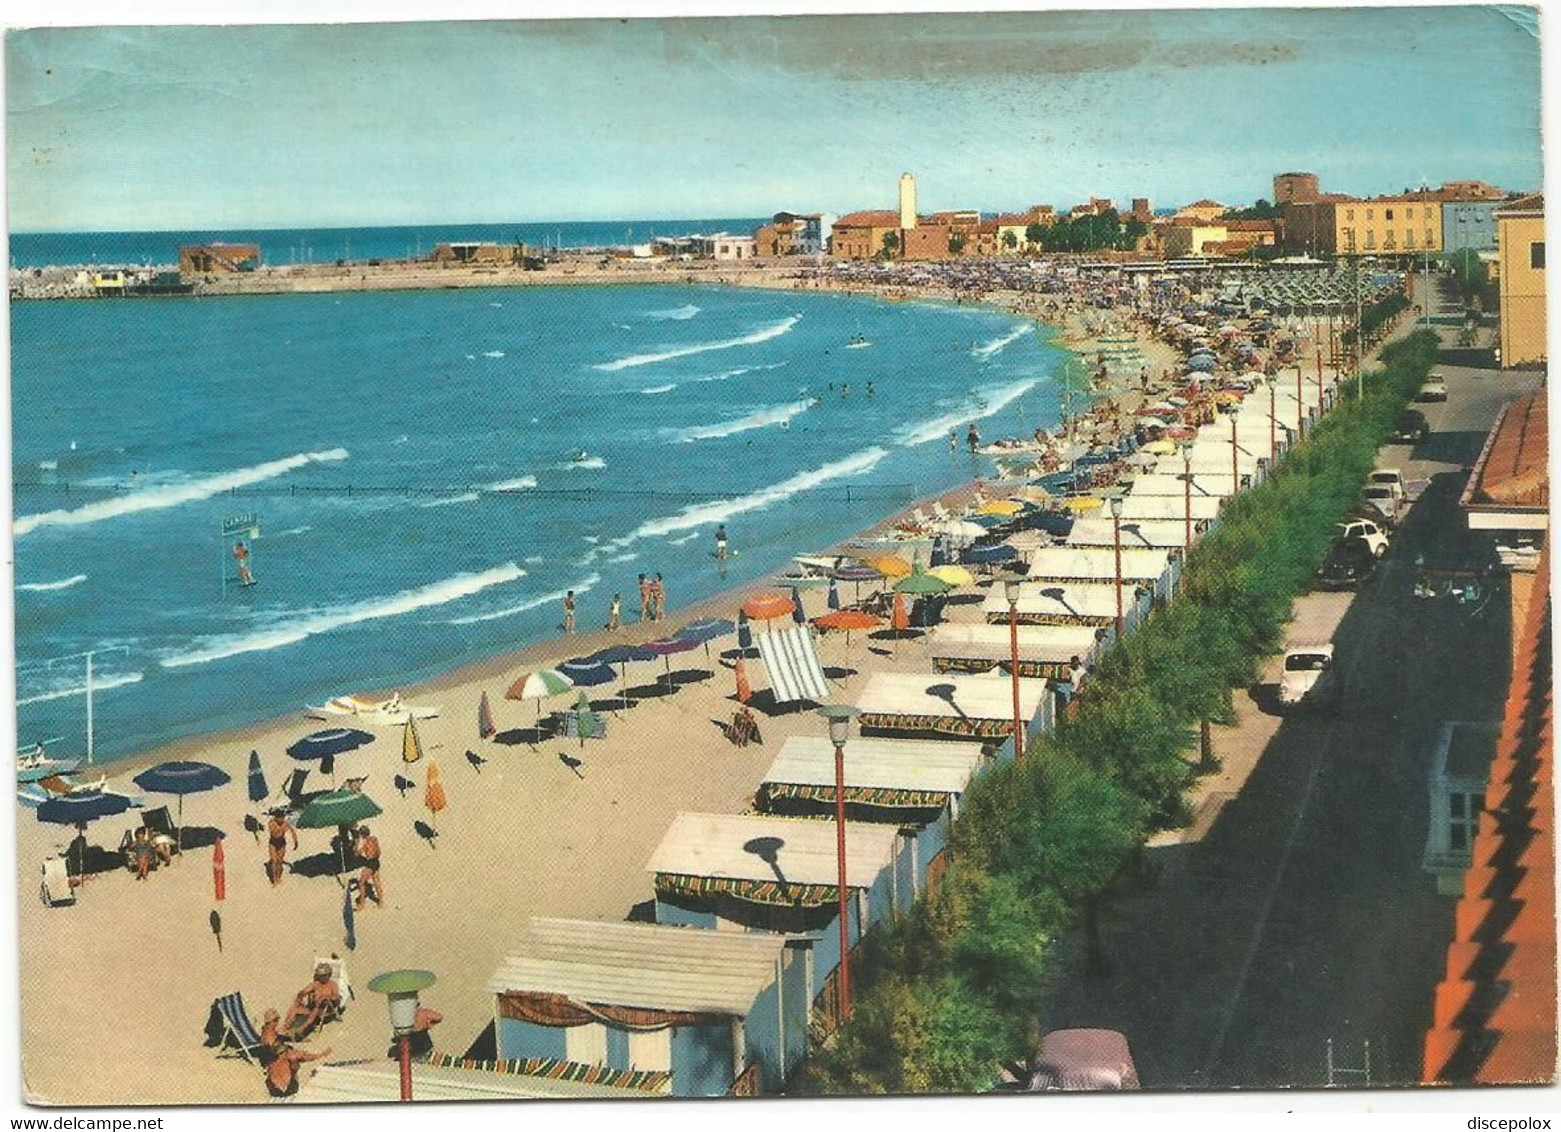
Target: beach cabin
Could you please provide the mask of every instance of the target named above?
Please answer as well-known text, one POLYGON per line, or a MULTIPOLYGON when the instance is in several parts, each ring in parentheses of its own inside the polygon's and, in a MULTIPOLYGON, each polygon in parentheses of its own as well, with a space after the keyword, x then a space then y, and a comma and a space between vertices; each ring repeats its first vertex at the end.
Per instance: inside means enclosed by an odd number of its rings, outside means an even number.
MULTIPOLYGON (((1021 585, 1017 609, 1017 621, 1022 625, 1086 626, 1092 628, 1114 628, 1118 607, 1118 590, 1115 582, 1026 582, 1021 585)), ((1134 583, 1124 579, 1121 589, 1121 607, 1126 628, 1135 625, 1149 612, 1153 597, 1153 586, 1134 583)), ((1002 588, 994 587, 982 602, 981 611, 984 620, 992 624, 1009 625, 1010 605, 1002 588)))
MULTIPOLYGON (((1120 541, 1124 552, 1131 548, 1181 549, 1185 547, 1186 533, 1184 520, 1132 520, 1122 519, 1120 541)), ((1114 548, 1116 538, 1112 518, 1108 516, 1103 518, 1095 517, 1083 518, 1075 523, 1066 540, 1068 546, 1114 548)), ((1213 523, 1194 520, 1194 543, 1213 523)))
MULTIPOLYGON (((1017 630, 1019 649, 1019 673, 1021 677, 1061 680, 1067 678, 1071 659, 1077 655, 1085 665, 1093 664, 1114 635, 1114 629, 1084 626, 1018 625, 1017 630)), ((1007 624, 948 624, 935 627, 927 638, 935 670, 940 673, 968 673, 1009 672, 1012 661, 1011 629, 1007 624)))
MULTIPOLYGON (((1028 553, 1027 581, 1052 584, 1084 581, 1109 584, 1115 584, 1117 560, 1114 548, 1096 547, 1053 546, 1036 548, 1028 553)), ((1121 555, 1121 575, 1124 581, 1136 585, 1153 585, 1159 601, 1168 601, 1174 595, 1182 570, 1181 552, 1140 547, 1123 547, 1121 555)))
MULTIPOLYGON (((1124 493, 1125 497, 1140 496, 1162 496, 1182 499, 1187 494, 1180 459, 1167 458, 1155 472, 1134 476, 1124 493)), ((1192 497, 1222 498, 1233 494, 1233 483, 1227 466, 1223 472, 1195 471, 1193 475, 1192 497)), ((1285 439, 1280 432, 1281 443, 1285 439)))
MULTIPOLYGON (((656 923, 718 930, 785 933, 803 948, 807 984, 816 1003, 821 997, 825 1020, 837 1016, 835 973, 840 963, 836 832, 832 821, 747 814, 679 813, 646 866, 654 878, 656 923)), ((846 830, 849 937, 852 949, 870 927, 892 916, 897 908, 895 856, 900 847, 896 828, 849 821, 846 830)))
POLYGON ((615 1082, 654 1087, 679 1098, 781 1090, 788 1075, 806 1057, 808 1014, 812 997, 805 954, 781 934, 703 931, 697 928, 641 923, 535 918, 489 980, 486 989, 495 996, 495 1028, 498 1057, 507 1064, 564 1065, 599 1070, 615 1082), (650 1074, 661 1081, 620 1076, 650 1074))
MULTIPOLYGON (((863 735, 935 739, 978 740, 990 748, 1002 746, 998 758, 1012 757, 1011 738, 1014 712, 1012 676, 995 674, 879 673, 872 675, 855 702, 861 713, 857 721, 863 735)), ((1019 678, 1020 712, 1028 735, 1050 732, 1054 723, 1053 696, 1048 693, 1048 680, 1019 678)))
MULTIPOLYGON (((986 760, 980 744, 856 737, 847 742, 844 761, 845 797, 848 819, 895 827, 901 842, 895 856, 895 895, 899 908, 907 910, 922 891, 935 885, 945 866, 949 827, 957 815, 960 796, 986 760)), ((778 815, 832 817, 836 806, 835 756, 833 744, 821 735, 788 737, 764 778, 757 797, 760 808, 778 815)))
MULTIPOLYGON (((669 1075, 665 1073, 627 1072, 555 1062, 479 1062, 436 1053, 431 1061, 414 1061, 411 1067, 411 1090, 414 1101, 483 1101, 648 1099, 668 1096, 669 1075)), ((317 1068, 305 1065, 300 1071, 301 1083, 295 1099, 298 1104, 396 1102, 401 1099, 399 1062, 389 1058, 325 1063, 317 1068)))
POLYGON ((1211 520, 1217 517, 1223 503, 1222 499, 1199 495, 1189 497, 1163 496, 1141 496, 1129 491, 1123 497, 1122 521, 1127 522, 1143 520, 1182 520, 1184 524, 1189 514, 1194 521, 1211 520))

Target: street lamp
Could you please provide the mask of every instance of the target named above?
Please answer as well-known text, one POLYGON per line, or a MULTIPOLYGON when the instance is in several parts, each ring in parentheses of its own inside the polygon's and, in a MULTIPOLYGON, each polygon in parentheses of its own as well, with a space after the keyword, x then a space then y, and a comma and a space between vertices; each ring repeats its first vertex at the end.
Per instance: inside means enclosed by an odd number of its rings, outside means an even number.
POLYGON ((1011 655, 1011 671, 1014 718, 1014 755, 1016 763, 1023 757, 1026 741, 1021 708, 1017 609, 1021 590, 1019 575, 1010 575, 1004 579, 1004 591, 1009 607, 1009 616, 1011 655))
POLYGON ((861 713, 858 708, 847 706, 827 706, 819 709, 818 714, 828 721, 830 738, 835 751, 835 784, 837 851, 837 889, 839 910, 841 1023, 848 1019, 851 1011, 849 909, 847 882, 845 810, 844 746, 848 737, 850 723, 861 713))
POLYGON ((1238 415, 1234 412, 1230 412, 1231 434, 1231 460, 1233 487, 1233 496, 1239 486, 1240 481, 1238 459, 1239 444, 1238 439, 1238 415))
POLYGON ((1184 441, 1179 446, 1184 466, 1183 478, 1184 482, 1185 522, 1184 547, 1184 567, 1192 545, 1192 527, 1191 500, 1193 476, 1191 466, 1192 444, 1184 441))
POLYGON ((415 1032, 419 1005, 419 992, 436 983, 436 976, 429 971, 416 969, 402 969, 378 974, 367 983, 370 992, 386 994, 392 1030, 399 1046, 400 1074, 400 1101, 412 1102, 411 1035, 415 1032))
POLYGON ((1271 466, 1277 463, 1277 443, 1275 414, 1276 408, 1277 372, 1270 375, 1269 381, 1270 397, 1270 460, 1271 466))
POLYGON ((1115 629, 1118 642, 1122 640, 1125 631, 1124 622, 1122 586, 1123 582, 1121 547, 1121 518, 1123 511, 1123 499, 1119 496, 1112 496, 1109 505, 1113 521, 1115 569, 1115 588, 1116 606, 1115 629))
POLYGON ((1304 438, 1304 397, 1302 364, 1298 361, 1296 367, 1297 430, 1297 444, 1304 438))

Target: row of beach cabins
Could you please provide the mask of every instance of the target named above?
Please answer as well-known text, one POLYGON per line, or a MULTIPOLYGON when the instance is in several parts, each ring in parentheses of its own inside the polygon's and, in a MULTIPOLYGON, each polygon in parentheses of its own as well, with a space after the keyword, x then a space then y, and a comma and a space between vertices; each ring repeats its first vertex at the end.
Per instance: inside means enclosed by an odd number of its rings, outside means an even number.
MULTIPOLYGON (((416 1099, 754 1096, 782 1092, 814 1046, 835 1031, 841 1018, 839 907, 834 746, 821 727, 819 736, 787 738, 766 774, 751 813, 678 813, 646 865, 654 884, 653 923, 535 918, 487 982, 494 1002, 495 1061, 474 1061, 439 1054, 413 1068, 416 1099)), ((1233 377, 1216 419, 1195 429, 1165 418, 1181 445, 1136 448, 1115 488, 1117 503, 1075 501, 1078 515, 1064 540, 1021 529, 1036 493, 1015 482, 1012 526, 984 527, 981 546, 1010 545, 1028 566, 1012 609, 1006 585, 988 580, 979 623, 936 624, 928 632, 931 673, 874 673, 855 697, 856 726, 845 745, 847 934, 853 953, 866 934, 883 928, 939 883, 948 865, 948 832, 970 783, 995 763, 1014 758, 1014 689, 1029 738, 1047 732, 1077 686, 1077 659, 1089 666, 1114 639, 1174 596, 1186 550, 1218 524, 1221 503, 1262 479, 1303 422, 1315 421, 1335 401, 1334 379, 1249 374, 1233 377), (1010 672, 1011 631, 1018 633, 1018 681, 1010 672)), ((323 1066, 299 1094, 302 1101, 393 1099, 398 1084, 394 1062, 323 1066)), ((935 520, 897 540, 896 550, 918 553, 966 517, 935 520)))

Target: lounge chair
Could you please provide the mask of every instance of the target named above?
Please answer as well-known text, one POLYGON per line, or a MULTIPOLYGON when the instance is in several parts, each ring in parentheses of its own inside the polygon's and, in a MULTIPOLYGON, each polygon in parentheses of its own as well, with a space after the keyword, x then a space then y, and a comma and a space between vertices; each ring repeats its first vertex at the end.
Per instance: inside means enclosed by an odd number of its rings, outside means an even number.
POLYGON ((218 1049, 217 1057, 238 1057, 258 1065, 263 1042, 245 1007, 241 992, 233 992, 213 1000, 205 1030, 206 1036, 205 1046, 218 1049))
POLYGON ((76 894, 70 878, 66 859, 62 857, 52 857, 45 860, 42 867, 41 897, 45 905, 50 907, 76 904, 76 894))
POLYGON ((947 521, 953 517, 940 501, 933 501, 929 506, 932 514, 938 521, 947 521))
POLYGON ((304 787, 310 774, 310 768, 301 767, 294 770, 269 804, 273 807, 296 811, 302 808, 312 796, 312 792, 305 791, 304 787))
POLYGON ((166 845, 170 853, 180 853, 178 828, 174 823, 170 812, 166 806, 142 812, 142 824, 154 842, 160 837, 167 839, 166 845))

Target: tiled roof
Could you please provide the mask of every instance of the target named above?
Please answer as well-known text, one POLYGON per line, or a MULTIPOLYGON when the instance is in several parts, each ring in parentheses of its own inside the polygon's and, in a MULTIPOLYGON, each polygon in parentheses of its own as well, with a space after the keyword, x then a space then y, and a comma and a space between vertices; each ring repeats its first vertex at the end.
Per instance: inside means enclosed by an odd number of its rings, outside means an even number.
POLYGON ((1515 659, 1505 713, 1473 846, 1473 863, 1464 876, 1464 894, 1455 907, 1455 935, 1448 949, 1445 975, 1435 992, 1432 1026, 1425 1038, 1422 1082, 1452 1085, 1541 1083, 1555 1080, 1557 1049, 1557 998, 1551 629, 1548 545, 1536 574, 1534 590, 1515 659))
POLYGON ((1509 404, 1493 428, 1463 498, 1464 506, 1548 510, 1548 415, 1545 389, 1509 404))
POLYGON ((1183 207, 1186 208, 1219 208, 1223 209, 1225 206, 1215 201, 1208 199, 1201 199, 1183 207))
POLYGON ((1498 214, 1528 212, 1543 214, 1544 208, 1544 199, 1543 194, 1535 194, 1517 199, 1512 201, 1499 210, 1498 214))
POLYGON ((833 225, 835 229, 855 227, 882 227, 899 228, 900 214, 893 210, 867 210, 848 214, 839 218, 833 225))
POLYGON ((1276 226, 1272 220, 1229 220, 1223 222, 1230 232, 1251 232, 1262 233, 1276 231, 1276 226))

